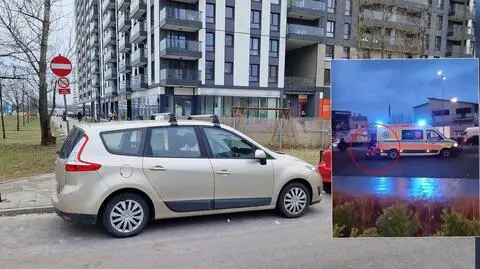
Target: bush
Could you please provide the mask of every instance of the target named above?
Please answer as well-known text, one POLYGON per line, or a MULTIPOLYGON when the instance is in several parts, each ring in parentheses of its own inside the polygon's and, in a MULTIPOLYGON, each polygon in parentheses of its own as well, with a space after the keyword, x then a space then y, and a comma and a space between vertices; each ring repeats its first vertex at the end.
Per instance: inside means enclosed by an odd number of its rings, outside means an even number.
POLYGON ((441 228, 437 235, 442 236, 480 236, 480 220, 470 220, 466 218, 460 214, 453 212, 449 212, 445 209, 441 217, 444 223, 441 226, 441 228))
POLYGON ((358 237, 362 234, 360 230, 358 228, 354 227, 351 229, 350 236, 351 237, 358 237))
POLYGON ((333 229, 333 236, 334 238, 343 237, 343 232, 345 228, 345 226, 344 225, 340 226, 339 226, 336 224, 334 224, 333 229))
POLYGON ((363 233, 358 236, 360 237, 378 237, 380 236, 377 230, 377 228, 373 227, 374 228, 369 228, 364 230, 363 233))
POLYGON ((355 204, 347 202, 347 203, 337 206, 333 209, 333 224, 338 226, 339 227, 344 227, 343 230, 343 237, 350 237, 350 234, 357 221, 358 217, 358 215, 355 204))
POLYGON ((409 215, 405 207, 400 205, 394 205, 389 207, 384 210, 382 215, 377 218, 376 224, 379 234, 383 236, 390 237, 408 237, 416 236, 420 229, 420 225, 416 215, 409 215))

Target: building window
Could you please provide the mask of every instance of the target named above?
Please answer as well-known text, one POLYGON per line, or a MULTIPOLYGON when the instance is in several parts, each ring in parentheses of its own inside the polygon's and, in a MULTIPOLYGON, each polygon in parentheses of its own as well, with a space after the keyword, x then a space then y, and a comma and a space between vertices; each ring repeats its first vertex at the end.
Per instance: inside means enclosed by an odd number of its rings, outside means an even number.
POLYGON ((279 31, 280 18, 280 14, 276 13, 271 13, 271 23, 270 28, 271 26, 271 31, 279 31))
POLYGON ((254 29, 260 29, 261 27, 261 14, 259 10, 251 10, 251 28, 254 29))
POLYGON ((215 74, 215 66, 214 61, 206 61, 205 78, 207 80, 214 80, 215 74))
POLYGON ((344 39, 346 40, 350 39, 351 29, 351 25, 349 23, 345 23, 344 26, 344 39))
POLYGON ((423 140, 423 130, 402 130, 402 140, 410 140, 408 141, 415 140, 423 140))
POLYGON ((330 13, 335 13, 336 4, 336 0, 327 0, 327 12, 330 13))
POLYGON ((334 56, 334 46, 332 45, 326 45, 325 56, 325 60, 332 60, 334 56))
POLYGON ((279 56, 279 41, 277 40, 272 39, 271 41, 270 39, 270 54, 269 52, 270 57, 275 57, 275 58, 279 56))
POLYGON ((234 8, 233 6, 232 6, 226 6, 226 18, 229 19, 234 19, 234 13, 235 15, 234 8))
POLYGON ((437 8, 443 8, 444 6, 444 0, 437 0, 437 8))
POLYGON ((345 0, 345 16, 351 16, 351 0, 345 0))
POLYGON ((435 50, 439 50, 437 51, 441 50, 441 37, 437 36, 435 38, 435 50))
POLYGON ((335 29, 335 22, 333 21, 327 21, 327 25, 326 34, 327 37, 334 37, 335 29))
POLYGON ((344 47, 343 50, 343 59, 350 59, 350 48, 348 47, 344 47))
POLYGON ((255 56, 259 56, 260 46, 260 39, 255 37, 251 37, 250 40, 251 40, 250 45, 250 55, 255 56))
POLYGON ((259 80, 259 65, 257 64, 250 64, 250 79, 249 77, 250 82, 258 82, 259 80))
POLYGON ((233 62, 225 62, 225 74, 233 74, 233 62))
POLYGON ((215 34, 210 32, 207 32, 206 35, 206 51, 208 51, 213 52, 215 49, 215 34))
POLYGON ((229 34, 226 34, 225 37, 225 46, 228 47, 232 47, 234 46, 233 35, 229 34))
POLYGON ((209 23, 215 23, 215 5, 210 3, 209 2, 206 6, 206 22, 209 23))
POLYGON ((436 29, 437 31, 441 31, 442 27, 442 16, 436 16, 436 29))
POLYGON ((269 68, 269 83, 277 83, 278 81, 278 66, 276 65, 270 65, 269 68))
POLYGON ((271 2, 270 0, 271 4, 280 4, 280 0, 271 0, 271 2))
POLYGON ((324 85, 330 85, 330 74, 331 72, 330 71, 332 70, 328 69, 324 69, 324 85))

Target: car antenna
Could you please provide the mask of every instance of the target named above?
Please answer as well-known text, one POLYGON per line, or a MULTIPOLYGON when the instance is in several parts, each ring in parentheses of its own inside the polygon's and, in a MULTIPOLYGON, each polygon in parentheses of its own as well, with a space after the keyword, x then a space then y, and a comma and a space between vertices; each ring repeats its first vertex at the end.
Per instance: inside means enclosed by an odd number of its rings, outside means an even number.
POLYGON ((219 119, 217 115, 213 115, 212 118, 212 123, 213 123, 215 127, 220 127, 220 123, 219 119))
POLYGON ((170 117, 168 122, 172 125, 170 126, 177 126, 178 124, 176 117, 174 113, 170 113, 169 115, 170 117))

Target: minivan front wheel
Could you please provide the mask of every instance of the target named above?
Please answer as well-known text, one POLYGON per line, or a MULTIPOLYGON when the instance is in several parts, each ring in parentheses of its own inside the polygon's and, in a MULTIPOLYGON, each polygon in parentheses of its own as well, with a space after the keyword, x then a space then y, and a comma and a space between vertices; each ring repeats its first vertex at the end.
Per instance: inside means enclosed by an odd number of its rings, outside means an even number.
POLYGON ((304 184, 299 183, 291 183, 284 187, 281 192, 277 204, 277 208, 282 216, 289 218, 296 218, 302 216, 309 205, 310 199, 310 195, 308 190, 304 184))
POLYGON ((441 149, 440 156, 443 158, 448 158, 452 157, 452 152, 448 149, 443 149, 442 151, 441 149))
POLYGON ((103 225, 107 232, 117 237, 130 237, 139 234, 145 227, 149 219, 149 209, 147 204, 143 198, 135 194, 125 193, 117 196, 110 200, 105 207, 103 214, 103 220, 102 218, 103 225))

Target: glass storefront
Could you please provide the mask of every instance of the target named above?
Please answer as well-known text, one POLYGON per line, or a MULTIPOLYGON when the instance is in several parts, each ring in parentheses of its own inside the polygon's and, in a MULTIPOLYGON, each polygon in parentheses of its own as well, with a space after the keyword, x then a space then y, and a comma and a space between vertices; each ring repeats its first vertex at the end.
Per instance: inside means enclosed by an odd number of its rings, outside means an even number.
POLYGON ((187 116, 192 115, 193 100, 193 96, 174 96, 175 104, 175 114, 179 116, 187 116))
POLYGON ((149 96, 140 97, 136 98, 132 98, 131 106, 132 108, 132 118, 133 120, 144 119, 149 119, 152 114, 154 114, 159 113, 160 107, 160 95, 151 95, 149 96))
MULTIPOLYGON (((280 105, 277 98, 274 98, 242 97, 214 96, 201 96, 202 100, 203 106, 201 110, 201 114, 215 114, 221 116, 232 116, 232 107, 235 106, 253 107, 272 108, 276 108, 280 105)), ((263 118, 274 117, 277 115, 277 111, 260 111, 250 110, 245 112, 245 117, 259 117, 263 118)))

